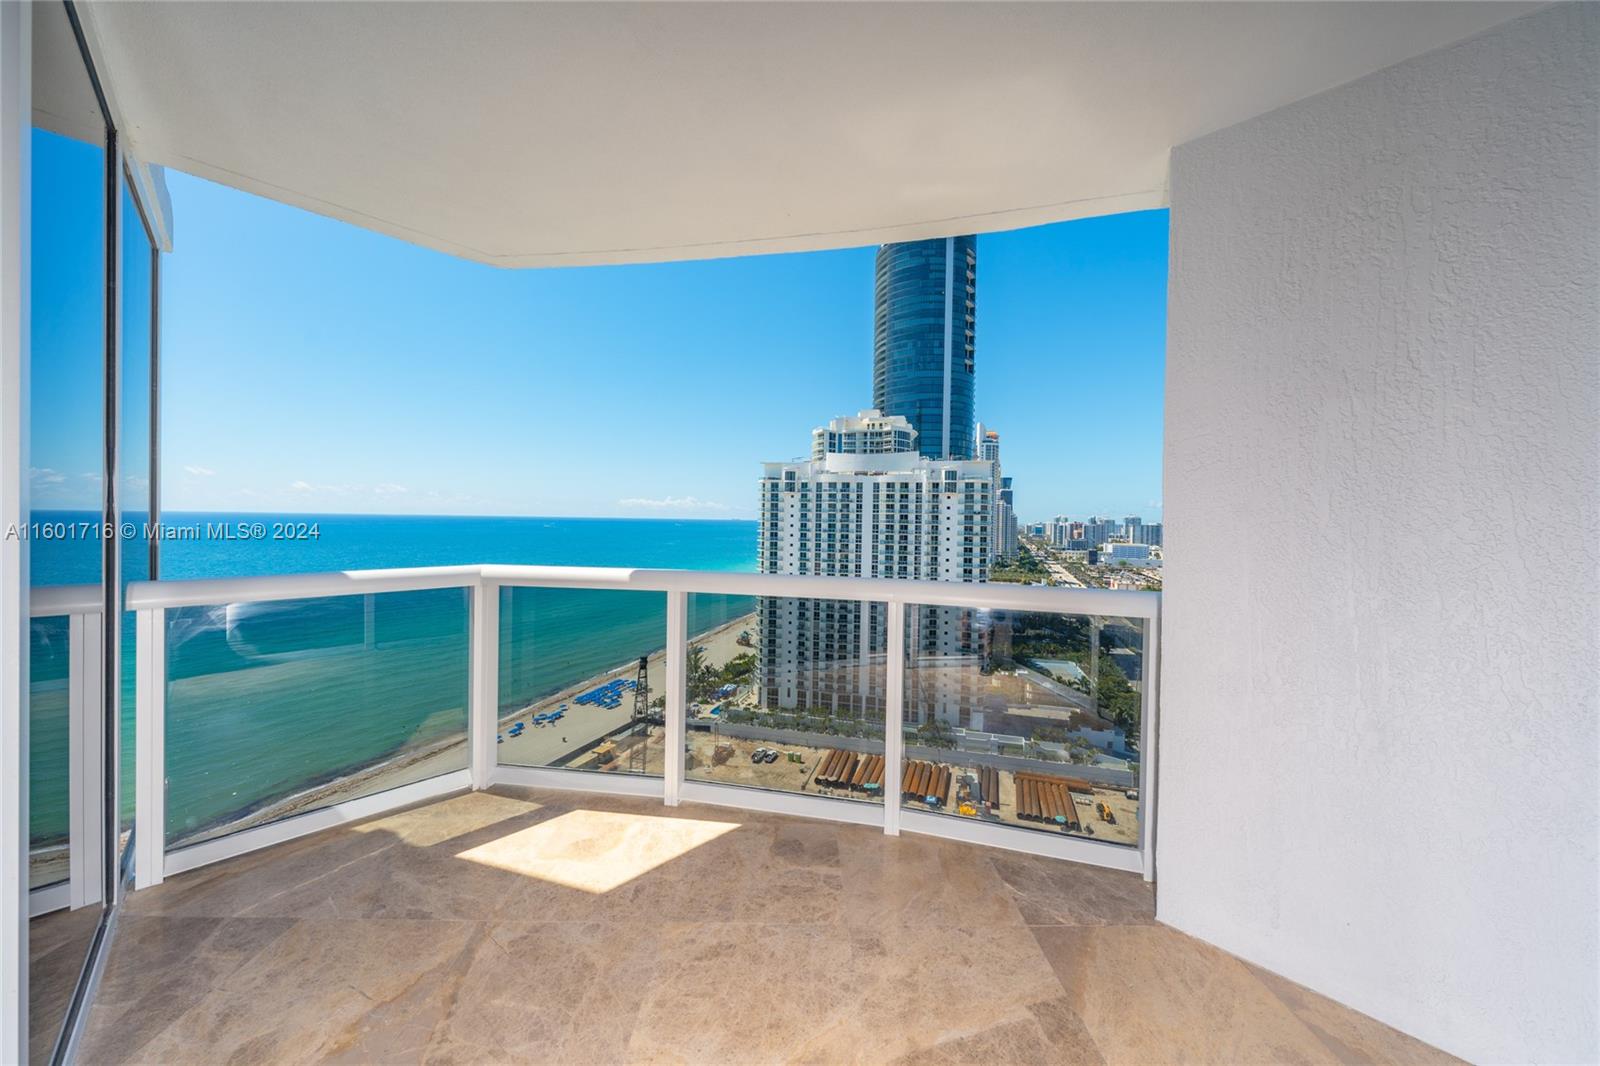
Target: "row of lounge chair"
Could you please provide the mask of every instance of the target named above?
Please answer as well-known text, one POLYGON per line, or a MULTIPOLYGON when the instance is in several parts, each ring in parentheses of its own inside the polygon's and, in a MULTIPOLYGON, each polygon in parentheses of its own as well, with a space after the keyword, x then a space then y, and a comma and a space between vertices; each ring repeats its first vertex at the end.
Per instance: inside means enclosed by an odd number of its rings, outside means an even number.
POLYGON ((637 682, 631 679, 615 679, 574 698, 574 702, 583 705, 593 705, 608 709, 620 708, 624 692, 637 687, 637 682))

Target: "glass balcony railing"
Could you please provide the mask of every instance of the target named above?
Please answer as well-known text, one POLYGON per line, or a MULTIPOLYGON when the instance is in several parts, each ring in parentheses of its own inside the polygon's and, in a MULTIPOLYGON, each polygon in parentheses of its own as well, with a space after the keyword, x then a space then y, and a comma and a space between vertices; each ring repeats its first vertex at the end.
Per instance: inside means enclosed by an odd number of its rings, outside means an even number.
POLYGON ((1127 846, 1139 843, 1140 732, 1142 705, 1144 625, 1141 619, 1105 618, 1047 612, 916 606, 908 610, 908 654, 904 716, 906 767, 902 796, 907 808, 1013 828, 1086 837, 1127 846))
POLYGON ((37 889, 65 882, 69 877, 70 796, 70 659, 70 617, 64 616, 31 618, 30 633, 29 728, 29 889, 37 889))
POLYGON ((1146 678, 1155 667, 1158 594, 1006 585, 671 571, 486 566, 194 582, 147 582, 130 585, 129 604, 138 611, 137 823, 166 825, 165 837, 138 840, 137 881, 142 888, 172 872, 451 790, 499 785, 597 790, 752 807, 985 842, 1149 873, 1148 744, 1155 708, 1146 678))
POLYGON ((58 911, 90 907, 102 901, 104 875, 101 824, 95 814, 103 805, 104 747, 103 692, 100 655, 102 606, 100 585, 49 585, 31 589, 29 636, 28 755, 30 764, 28 866, 29 914, 36 918, 58 911))
POLYGON ((882 802, 885 764, 884 604, 851 600, 690 595, 689 610, 734 616, 719 628, 695 637, 688 650, 684 780, 869 802, 882 802))
POLYGON ((666 615, 664 593, 560 588, 502 588, 499 593, 499 714, 495 726, 499 764, 657 777, 664 775, 664 739, 666 615))
POLYGON ((377 594, 180 607, 165 612, 165 825, 167 846, 187 846, 220 834, 263 825, 468 766, 469 589, 451 588, 377 594))

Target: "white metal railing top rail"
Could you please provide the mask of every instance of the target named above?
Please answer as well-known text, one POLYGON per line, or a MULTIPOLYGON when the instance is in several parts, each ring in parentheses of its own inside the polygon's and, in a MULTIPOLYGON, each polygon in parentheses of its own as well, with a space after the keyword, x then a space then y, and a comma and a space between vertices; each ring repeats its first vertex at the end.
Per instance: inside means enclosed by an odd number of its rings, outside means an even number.
POLYGON ((1005 583, 976 583, 693 570, 484 564, 480 565, 349 571, 223 579, 170 580, 129 583, 125 605, 132 610, 382 593, 485 584, 510 586, 618 589, 705 594, 835 599, 919 605, 1022 610, 1153 619, 1159 615, 1160 593, 1084 588, 1030 586, 1005 583))
POLYGON ((128 610, 137 610, 344 596, 470 586, 480 583, 481 566, 446 566, 437 567, 360 570, 215 579, 140 581, 128 583, 124 601, 128 610))
POLYGON ((162 831, 140 832, 135 835, 136 886, 143 889, 175 873, 434 796, 500 783, 655 796, 670 806, 684 800, 881 825, 886 833, 914 831, 1137 871, 1152 879, 1160 593, 1096 589, 687 570, 485 564, 238 578, 130 583, 124 602, 137 613, 136 825, 165 826, 166 610, 177 608, 455 588, 471 589, 467 768, 168 852, 162 831), (900 807, 908 607, 929 606, 1084 615, 1145 620, 1141 731, 1146 739, 1139 764, 1140 827, 1137 847, 987 824, 900 807), (880 808, 822 797, 686 780, 688 601, 692 594, 842 600, 886 603, 883 803, 880 808), (502 586, 663 592, 665 596, 665 763, 661 777, 643 777, 504 765, 498 760, 500 595, 502 586))
POLYGON ((29 612, 31 617, 36 618, 70 615, 102 614, 104 610, 102 586, 96 583, 90 584, 47 586, 37 586, 30 589, 29 612))

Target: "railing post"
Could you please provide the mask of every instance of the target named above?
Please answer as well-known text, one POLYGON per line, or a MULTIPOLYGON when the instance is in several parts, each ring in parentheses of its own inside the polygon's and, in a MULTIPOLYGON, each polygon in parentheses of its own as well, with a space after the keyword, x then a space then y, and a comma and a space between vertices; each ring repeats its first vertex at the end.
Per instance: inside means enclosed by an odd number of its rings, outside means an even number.
POLYGON ((135 889, 144 889, 161 883, 164 878, 165 850, 165 752, 166 633, 164 608, 147 608, 138 610, 136 620, 136 730, 135 889))
POLYGON ((104 881, 103 790, 105 777, 104 726, 102 716, 103 692, 101 651, 103 640, 99 617, 76 613, 69 616, 69 906, 74 909, 102 901, 104 881))
POLYGON ((885 652, 886 675, 885 700, 884 830, 887 835, 900 835, 901 774, 904 751, 903 719, 904 707, 906 605, 899 601, 889 601, 887 605, 885 652))
POLYGON ((500 588, 498 583, 486 578, 481 578, 471 590, 471 671, 468 734, 469 762, 473 790, 482 790, 492 784, 498 756, 496 741, 499 693, 499 622, 500 588))
POLYGON ((1159 723, 1159 646, 1160 610, 1144 621, 1144 659, 1142 666, 1140 737, 1140 848, 1144 881, 1153 882, 1155 878, 1156 769, 1159 723))
POLYGON ((686 670, 688 616, 688 592, 668 590, 666 606, 665 699, 664 778, 663 788, 665 806, 679 806, 685 768, 686 707, 687 703, 686 670))

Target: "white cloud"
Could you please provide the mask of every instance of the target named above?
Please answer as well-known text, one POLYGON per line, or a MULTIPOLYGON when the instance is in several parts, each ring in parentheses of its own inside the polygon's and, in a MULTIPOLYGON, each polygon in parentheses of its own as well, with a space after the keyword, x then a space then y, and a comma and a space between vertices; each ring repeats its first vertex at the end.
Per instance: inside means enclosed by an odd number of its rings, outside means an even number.
POLYGON ((374 493, 381 496, 389 495, 404 494, 410 491, 406 486, 392 483, 386 483, 377 485, 373 489, 374 493))
POLYGON ((216 471, 207 467, 196 465, 184 465, 183 470, 187 473, 195 476, 206 477, 210 477, 215 475, 216 471))
POLYGON ((634 509, 669 510, 692 510, 725 511, 729 510, 727 505, 712 501, 701 500, 693 496, 675 497, 670 495, 659 499, 632 497, 618 500, 619 507, 634 509))
POLYGON ((37 504, 41 506, 88 509, 98 505, 102 477, 96 473, 68 474, 53 468, 30 467, 29 472, 30 493, 37 504))
POLYGON ((337 496, 342 497, 353 493, 360 494, 366 491, 359 486, 353 486, 342 484, 315 484, 302 480, 295 480, 288 486, 290 491, 299 494, 313 494, 337 496))

